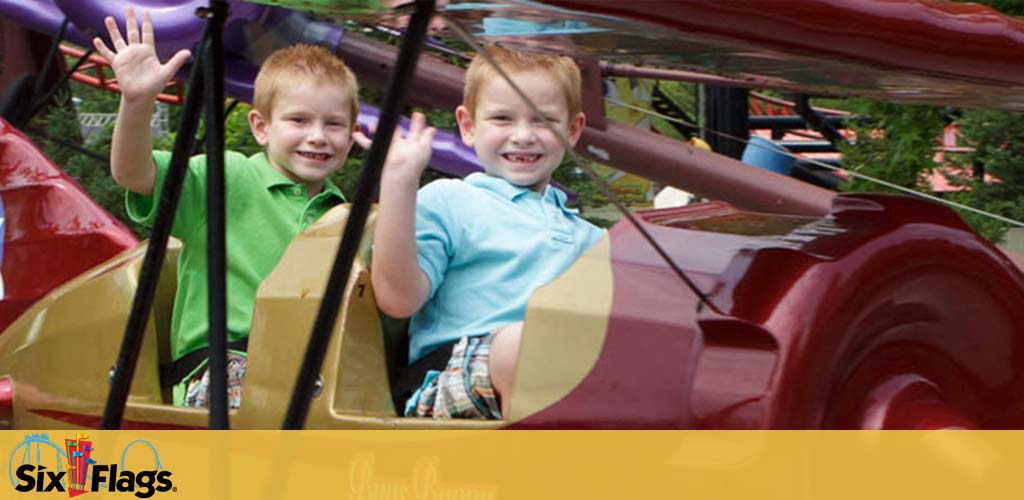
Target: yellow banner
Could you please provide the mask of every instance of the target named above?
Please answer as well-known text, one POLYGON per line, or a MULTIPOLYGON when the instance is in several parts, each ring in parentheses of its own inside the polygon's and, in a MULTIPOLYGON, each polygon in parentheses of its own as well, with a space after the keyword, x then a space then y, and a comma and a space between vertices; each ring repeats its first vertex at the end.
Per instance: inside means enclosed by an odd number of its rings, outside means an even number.
POLYGON ((0 481, 0 498, 68 498, 73 494, 90 498, 230 499, 330 498, 372 500, 442 500, 563 498, 784 499, 994 499, 1019 497, 1024 433, 965 431, 924 432, 786 431, 477 431, 469 432, 417 431, 262 431, 30 432, 6 431, 0 434, 0 456, 9 456, 7 482, 0 481))

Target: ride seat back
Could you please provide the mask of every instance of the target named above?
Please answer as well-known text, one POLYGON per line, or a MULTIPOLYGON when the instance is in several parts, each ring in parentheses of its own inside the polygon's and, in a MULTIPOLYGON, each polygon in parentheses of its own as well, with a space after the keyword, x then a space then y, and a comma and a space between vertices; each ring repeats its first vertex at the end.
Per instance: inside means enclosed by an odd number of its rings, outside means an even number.
MULTIPOLYGON (((409 339, 408 330, 410 322, 409 318, 394 318, 378 310, 388 379, 391 384, 395 382, 399 368, 408 365, 408 353, 409 339)), ((361 247, 357 257, 361 267, 371 274, 373 230, 376 224, 368 224, 364 234, 364 243, 361 247)), ((401 414, 402 408, 396 408, 396 413, 401 414)))
MULTIPOLYGON (((390 378, 393 372, 392 356, 394 351, 391 344, 400 345, 401 340, 389 342, 389 336, 384 334, 384 322, 377 307, 372 287, 370 272, 370 263, 372 259, 372 244, 377 214, 371 213, 367 220, 358 251, 353 263, 352 274, 339 311, 339 322, 335 336, 342 343, 338 349, 337 376, 333 409, 345 414, 381 417, 396 416, 395 410, 391 403, 390 378)), ((337 227, 330 231, 324 226, 331 218, 329 213, 316 225, 336 237, 331 239, 329 255, 333 258, 344 220, 336 220, 337 227)), ((318 228, 311 228, 304 234, 312 236, 318 232, 318 228)), ((393 335, 400 339, 406 334, 402 329, 393 335)))
MULTIPOLYGON (((275 268, 262 283, 257 292, 252 326, 249 339, 249 355, 242 406, 232 422, 247 428, 274 428, 280 425, 308 344, 311 329, 319 310, 322 295, 348 215, 349 206, 341 205, 334 208, 292 240, 275 268), (260 401, 257 406, 248 406, 248 401, 260 401)), ((388 382, 388 373, 379 317, 364 260, 372 237, 373 219, 372 215, 367 226, 339 307, 337 319, 320 373, 323 383, 323 394, 314 398, 306 424, 307 428, 335 428, 346 425, 338 422, 343 418, 391 417, 395 415, 388 382)))
MULTIPOLYGON (((393 318, 380 312, 380 320, 389 380, 393 385, 398 374, 398 368, 408 365, 408 353, 409 339, 408 330, 410 321, 408 318, 402 319, 393 318)), ((396 411, 401 410, 396 407, 396 411)))

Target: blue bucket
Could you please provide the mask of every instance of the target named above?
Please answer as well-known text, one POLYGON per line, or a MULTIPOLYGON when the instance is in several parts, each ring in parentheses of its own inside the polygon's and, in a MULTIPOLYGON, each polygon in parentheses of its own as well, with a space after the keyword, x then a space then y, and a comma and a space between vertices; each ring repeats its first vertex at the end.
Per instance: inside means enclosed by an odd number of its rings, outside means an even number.
POLYGON ((745 149, 742 156, 741 161, 750 165, 765 169, 784 175, 790 175, 795 158, 791 156, 786 148, 759 136, 752 136, 745 149))

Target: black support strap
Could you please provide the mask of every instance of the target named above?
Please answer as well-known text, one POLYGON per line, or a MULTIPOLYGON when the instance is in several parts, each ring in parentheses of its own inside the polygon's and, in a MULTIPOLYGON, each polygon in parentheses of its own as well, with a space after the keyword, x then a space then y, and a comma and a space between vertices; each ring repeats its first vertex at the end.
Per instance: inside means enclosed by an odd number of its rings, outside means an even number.
MULTIPOLYGON (((162 389, 172 387, 186 377, 205 360, 209 359, 209 347, 205 347, 190 352, 175 361, 160 366, 160 381, 162 389)), ((234 342, 227 343, 227 349, 236 351, 247 352, 247 347, 248 339, 234 342)))

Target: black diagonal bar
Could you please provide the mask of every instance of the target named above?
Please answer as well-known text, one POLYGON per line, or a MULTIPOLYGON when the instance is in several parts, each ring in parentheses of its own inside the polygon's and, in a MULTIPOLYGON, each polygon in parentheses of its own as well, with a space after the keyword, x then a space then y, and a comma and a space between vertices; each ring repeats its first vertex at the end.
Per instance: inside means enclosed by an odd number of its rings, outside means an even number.
POLYGON ((434 0, 417 0, 395 65, 389 77, 383 100, 383 106, 373 142, 365 158, 352 205, 312 331, 283 425, 283 429, 300 429, 304 427, 314 389, 315 382, 322 365, 336 320, 340 303, 363 232, 366 219, 380 182, 381 171, 394 132, 405 104, 407 93, 426 33, 427 26, 434 9, 434 0))
POLYGON ((826 118, 823 114, 815 110, 809 103, 809 96, 800 93, 794 101, 794 109, 807 124, 811 128, 822 134, 834 147, 829 151, 834 151, 840 145, 848 144, 848 142, 826 118))
POLYGON ((63 40, 70 22, 69 18, 65 17, 57 35, 53 40, 48 52, 44 65, 34 85, 32 96, 34 98, 41 93, 43 83, 54 66, 58 56, 60 44, 63 40))
POLYGON ((202 81, 201 61, 208 35, 209 24, 202 37, 190 78, 170 163, 159 198, 156 215, 119 353, 114 366, 110 388, 100 429, 119 429, 155 293, 187 167, 189 153, 192 149, 201 109, 200 105, 202 81))
POLYGON ((51 88, 47 91, 46 95, 40 97, 32 96, 35 100, 33 108, 30 116, 33 116, 43 109, 47 104, 56 94, 71 78, 75 72, 79 70, 84 63, 88 61, 89 57, 96 52, 95 48, 90 48, 81 56, 71 68, 67 70, 51 88))
POLYGON ((210 374, 209 429, 229 429, 227 393, 226 271, 225 210, 223 83, 224 61, 222 42, 222 28, 227 15, 227 4, 222 0, 212 0, 207 15, 209 39, 202 58, 204 89, 204 104, 207 169, 207 189, 206 196, 207 218, 207 258, 209 367, 210 374))
POLYGON ((37 136, 42 139, 49 141, 57 145, 71 150, 77 153, 92 159, 100 163, 104 166, 109 166, 109 155, 104 155, 88 149, 71 140, 58 136, 51 135, 44 130, 36 127, 31 127, 26 125, 21 128, 24 132, 37 136))

